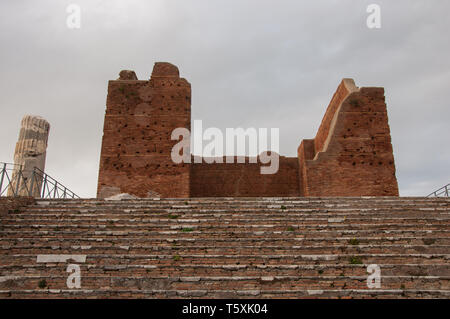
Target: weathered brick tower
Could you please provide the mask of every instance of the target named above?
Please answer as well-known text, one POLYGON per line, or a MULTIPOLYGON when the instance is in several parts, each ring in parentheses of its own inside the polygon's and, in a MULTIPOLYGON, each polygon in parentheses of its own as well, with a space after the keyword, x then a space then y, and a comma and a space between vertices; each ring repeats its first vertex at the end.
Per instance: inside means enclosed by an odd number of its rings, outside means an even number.
POLYGON ((118 80, 109 82, 97 196, 103 198, 120 193, 127 193, 143 197, 254 197, 331 196, 398 196, 398 190, 390 132, 383 88, 358 88, 352 79, 344 79, 339 86, 328 107, 315 139, 303 140, 298 150, 298 157, 279 157, 279 172, 269 175, 260 174, 260 163, 208 163, 176 164, 171 161, 171 149, 178 141, 171 141, 171 133, 176 128, 182 127, 190 130, 190 107, 191 91, 190 84, 179 76, 178 68, 168 63, 156 63, 150 81, 139 81, 133 71, 122 71, 118 80))
POLYGON ((157 195, 164 197, 189 197, 190 167, 186 164, 176 164, 172 162, 170 155, 173 146, 177 142, 171 140, 171 134, 174 129, 180 127, 190 128, 191 106, 191 86, 185 79, 179 77, 178 67, 168 63, 156 63, 150 81, 139 81, 133 71, 122 71, 118 80, 110 81, 108 86, 107 107, 105 116, 97 196, 101 198, 120 193, 128 193, 143 197, 151 197, 157 195))

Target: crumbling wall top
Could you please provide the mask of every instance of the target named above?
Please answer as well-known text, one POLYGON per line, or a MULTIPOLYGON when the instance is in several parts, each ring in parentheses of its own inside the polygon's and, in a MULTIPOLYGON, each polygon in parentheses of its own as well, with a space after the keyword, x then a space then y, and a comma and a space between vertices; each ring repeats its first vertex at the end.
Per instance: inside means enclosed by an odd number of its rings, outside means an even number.
POLYGON ((179 78, 179 71, 178 67, 170 63, 166 62, 156 62, 154 66, 151 78, 160 77, 174 77, 179 78))

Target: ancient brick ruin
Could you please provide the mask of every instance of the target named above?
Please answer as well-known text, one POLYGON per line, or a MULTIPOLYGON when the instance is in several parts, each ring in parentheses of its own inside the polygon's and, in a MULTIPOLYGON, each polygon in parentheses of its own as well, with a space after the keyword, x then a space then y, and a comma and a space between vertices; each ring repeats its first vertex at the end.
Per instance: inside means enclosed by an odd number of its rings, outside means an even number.
POLYGON ((185 163, 177 164, 172 161, 170 153, 177 141, 171 140, 171 133, 176 128, 183 127, 191 130, 191 84, 179 76, 178 67, 168 63, 156 63, 150 80, 138 80, 133 71, 122 71, 118 80, 109 82, 101 155, 97 196, 103 198, 120 193, 127 193, 143 197, 260 197, 321 196, 398 196, 398 190, 390 132, 383 88, 371 87, 357 88, 352 79, 343 79, 330 103, 315 138, 303 140, 298 149, 298 157, 281 157, 277 174, 267 175, 260 174, 260 163, 185 163))

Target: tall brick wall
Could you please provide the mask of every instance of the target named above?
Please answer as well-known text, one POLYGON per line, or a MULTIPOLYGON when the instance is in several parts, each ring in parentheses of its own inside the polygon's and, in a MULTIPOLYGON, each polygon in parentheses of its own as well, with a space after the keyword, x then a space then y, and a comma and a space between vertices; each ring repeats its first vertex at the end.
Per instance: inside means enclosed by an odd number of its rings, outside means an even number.
POLYGON ((205 163, 199 164, 199 163, 191 165, 191 197, 256 197, 299 196, 298 177, 298 163, 297 158, 291 158, 280 156, 279 161, 279 171, 275 174, 260 174, 261 163, 250 163, 247 157, 245 163, 237 163, 237 159, 232 163, 221 163, 217 163, 209 164, 205 163))
POLYGON ((98 188, 98 197, 103 198, 120 193, 128 193, 143 197, 158 195, 165 197, 276 196, 399 196, 383 88, 357 88, 352 80, 344 79, 331 100, 315 138, 303 140, 298 149, 298 157, 280 157, 279 171, 272 175, 260 174, 260 164, 238 164, 197 164, 174 164, 170 156, 172 148, 178 141, 171 141, 171 133, 176 128, 183 127, 190 130, 191 117, 191 86, 185 79, 180 78, 178 68, 168 63, 156 63, 150 81, 138 81, 133 71, 122 71, 118 80, 109 82, 100 165, 98 188))
POLYGON ((301 196, 398 196, 398 191, 390 132, 383 88, 357 88, 352 80, 344 78, 332 99, 314 140, 303 140, 298 150, 301 192, 301 196))
POLYGON ((109 82, 107 104, 104 125, 97 195, 101 198, 120 193, 129 193, 143 198, 156 193, 164 197, 189 197, 189 178, 190 170, 188 164, 177 164, 173 163, 170 156, 172 147, 178 142, 171 140, 171 134, 174 129, 180 127, 190 129, 191 95, 191 86, 185 79, 179 77, 179 72, 177 67, 168 63, 156 63, 150 81, 139 81, 132 71, 122 72, 118 80, 109 82))

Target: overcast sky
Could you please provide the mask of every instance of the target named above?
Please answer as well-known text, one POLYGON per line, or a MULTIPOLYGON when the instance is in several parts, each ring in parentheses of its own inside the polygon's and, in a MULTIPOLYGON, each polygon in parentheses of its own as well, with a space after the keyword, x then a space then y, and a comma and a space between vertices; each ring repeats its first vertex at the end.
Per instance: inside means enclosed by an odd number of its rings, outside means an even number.
POLYGON ((135 69, 139 79, 149 79, 155 61, 168 61, 178 66, 182 75, 192 84, 192 119, 202 119, 204 127, 280 127, 280 154, 294 157, 302 139, 314 137, 330 100, 342 78, 353 77, 358 86, 384 86, 400 192, 402 196, 425 195, 450 182, 450 39, 450 1, 400 0, 395 1, 329 0, 304 1, 294 0, 122 0, 37 0, 0 1, 0 108, 0 161, 12 162, 21 119, 26 114, 41 115, 51 123, 46 171, 83 197, 95 197, 108 81, 117 78, 121 69, 135 69), (68 29, 66 8, 71 2, 81 6, 81 29, 68 29), (366 7, 372 3, 381 5, 381 29, 368 29, 366 7))

